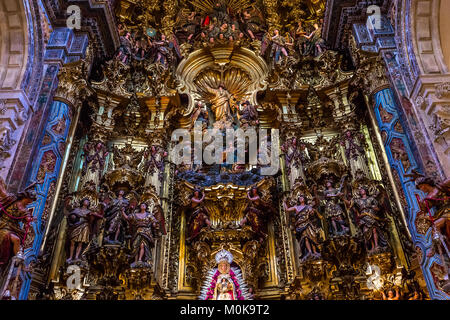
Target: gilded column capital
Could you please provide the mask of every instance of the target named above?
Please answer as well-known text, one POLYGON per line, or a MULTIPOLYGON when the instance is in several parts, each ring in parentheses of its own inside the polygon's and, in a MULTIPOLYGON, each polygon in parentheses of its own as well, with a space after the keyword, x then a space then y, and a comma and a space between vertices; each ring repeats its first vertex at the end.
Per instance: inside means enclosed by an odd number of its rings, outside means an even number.
POLYGON ((363 93, 370 97, 376 93, 382 90, 390 87, 390 83, 387 76, 386 72, 386 68, 383 59, 377 54, 360 50, 359 49, 357 53, 354 57, 357 68, 351 84, 361 89, 363 93))
POLYGON ((93 92, 87 81, 92 63, 92 51, 90 47, 88 47, 85 58, 80 60, 63 65, 60 69, 58 75, 58 86, 54 95, 54 99, 64 102, 71 106, 73 108, 80 108, 83 100, 93 92))

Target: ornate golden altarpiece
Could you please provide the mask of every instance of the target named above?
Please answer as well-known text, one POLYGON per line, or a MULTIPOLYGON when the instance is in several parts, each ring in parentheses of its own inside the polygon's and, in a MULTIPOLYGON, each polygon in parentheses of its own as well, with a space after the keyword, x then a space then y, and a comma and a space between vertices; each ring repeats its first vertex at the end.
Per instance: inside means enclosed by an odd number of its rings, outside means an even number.
MULTIPOLYGON (((281 8, 270 0, 255 1, 231 0, 222 2, 206 1, 173 1, 121 0, 116 10, 122 44, 115 56, 96 67, 96 77, 91 76, 87 83, 90 99, 82 111, 61 188, 57 205, 43 246, 45 254, 41 258, 34 287, 46 288, 49 299, 185 299, 210 298, 211 276, 224 260, 235 273, 242 290, 236 296, 258 299, 378 299, 400 290, 405 295, 424 288, 405 225, 404 209, 386 160, 380 136, 367 103, 367 89, 359 86, 361 77, 350 58, 337 51, 327 50, 319 36, 325 1, 283 1, 281 8), (172 132, 177 129, 193 130, 193 121, 201 118, 205 127, 220 129, 233 128, 234 122, 220 113, 223 106, 217 97, 220 86, 229 93, 228 105, 241 111, 249 105, 256 107, 256 118, 241 113, 237 126, 279 130, 279 151, 280 170, 273 176, 261 176, 258 165, 174 165, 172 132), (239 14, 243 17, 237 31, 216 22, 239 14), (80 229, 82 212, 89 212, 87 236, 80 229), (73 283, 75 268, 82 281, 73 283), (213 35, 214 27, 217 23, 218 33, 213 35), (290 34, 296 40, 290 45, 290 34)), ((77 83, 84 73, 86 60, 63 66, 59 83, 77 83)), ((371 86, 388 86, 387 80, 368 76, 371 86)))

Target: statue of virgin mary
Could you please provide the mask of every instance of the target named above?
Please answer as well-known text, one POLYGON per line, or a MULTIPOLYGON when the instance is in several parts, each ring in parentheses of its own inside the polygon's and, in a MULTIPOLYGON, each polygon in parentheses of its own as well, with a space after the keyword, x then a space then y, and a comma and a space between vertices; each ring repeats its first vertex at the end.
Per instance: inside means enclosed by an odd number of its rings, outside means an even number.
POLYGON ((208 272, 205 282, 201 290, 201 294, 199 299, 204 300, 250 300, 251 296, 246 285, 243 280, 242 275, 238 267, 231 266, 233 260, 233 256, 229 251, 222 249, 216 254, 215 258, 217 266, 208 272))

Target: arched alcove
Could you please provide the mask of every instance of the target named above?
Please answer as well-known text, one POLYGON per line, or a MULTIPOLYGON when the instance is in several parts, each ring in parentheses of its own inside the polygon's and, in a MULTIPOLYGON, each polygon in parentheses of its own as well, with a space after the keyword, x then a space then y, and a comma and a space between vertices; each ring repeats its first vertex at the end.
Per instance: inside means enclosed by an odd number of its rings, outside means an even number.
POLYGON ((0 159, 0 176, 7 181, 10 188, 14 189, 8 177, 14 169, 18 156, 23 148, 23 143, 35 110, 34 105, 38 97, 43 79, 42 75, 44 70, 43 66, 44 44, 41 22, 42 11, 37 2, 20 0, 5 0, 0 2, 0 102, 4 107, 0 115, 0 127, 7 128, 10 140, 6 151, 0 159))
POLYGON ((442 28, 448 26, 450 22, 444 20, 444 15, 449 11, 441 11, 449 8, 450 5, 448 1, 434 0, 411 0, 411 13, 410 18, 411 34, 414 53, 417 58, 418 63, 421 74, 445 74, 449 72, 447 65, 444 61, 443 48, 450 50, 449 44, 444 42, 450 38, 448 34, 444 39, 442 33, 448 33, 446 28, 442 28))
POLYGON ((5 0, 0 3, 0 90, 16 90, 20 88, 22 79, 25 72, 27 63, 29 42, 27 22, 24 5, 21 0, 5 0))
POLYGON ((439 15, 440 13, 439 20, 440 40, 445 63, 448 69, 450 69, 450 33, 448 32, 450 29, 450 19, 448 19, 448 14, 450 11, 450 1, 441 1, 440 6, 439 15))

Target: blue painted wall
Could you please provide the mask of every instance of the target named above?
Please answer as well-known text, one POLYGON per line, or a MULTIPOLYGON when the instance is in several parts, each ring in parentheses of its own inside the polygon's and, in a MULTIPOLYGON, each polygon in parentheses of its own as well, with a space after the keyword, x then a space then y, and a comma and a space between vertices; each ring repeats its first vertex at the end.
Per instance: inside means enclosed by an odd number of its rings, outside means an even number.
MULTIPOLYGON (((76 34, 69 28, 55 28, 50 37, 44 56, 44 81, 37 97, 35 110, 46 108, 44 127, 34 126, 28 131, 29 135, 38 137, 35 149, 31 156, 32 160, 28 160, 27 169, 27 185, 37 180, 41 183, 36 184, 37 200, 30 205, 33 210, 33 216, 37 219, 32 224, 34 239, 25 250, 25 262, 27 266, 36 259, 42 242, 47 221, 43 216, 49 214, 48 210, 54 195, 51 191, 52 184, 56 186, 60 169, 64 156, 66 140, 71 123, 70 107, 65 103, 58 101, 53 101, 53 95, 58 84, 57 75, 61 66, 66 63, 76 61, 84 56, 88 43, 88 34, 76 34), (51 153, 51 169, 45 169, 43 165, 46 161, 51 153), (57 124, 63 129, 58 131, 57 124)), ((27 299, 31 281, 31 273, 23 272, 21 276, 23 281, 20 293, 19 299, 27 299)))
MULTIPOLYGON (((59 101, 54 101, 51 107, 50 115, 48 121, 45 131, 41 139, 39 152, 33 165, 31 177, 32 182, 37 180, 42 182, 36 185, 37 200, 30 205, 33 210, 33 215, 37 220, 31 224, 34 232, 34 240, 32 246, 25 250, 25 264, 27 265, 36 259, 42 242, 46 225, 47 219, 42 219, 47 200, 49 200, 48 206, 52 198, 48 199, 50 187, 52 183, 56 184, 64 155, 65 145, 71 122, 68 105, 59 101), (45 155, 51 155, 51 166, 47 170, 42 164, 47 161, 45 155), (58 125, 63 129, 59 131, 55 129, 58 125)), ((24 279, 19 299, 26 299, 31 281, 29 274, 24 274, 24 279)))
POLYGON ((378 92, 374 95, 374 110, 378 125, 384 138, 384 145, 391 168, 397 173, 400 181, 404 196, 407 202, 406 214, 407 226, 410 231, 414 245, 420 248, 422 252, 422 260, 420 263, 431 299, 448 299, 447 295, 436 288, 430 269, 431 265, 436 261, 439 262, 439 257, 437 254, 429 259, 425 254, 431 246, 432 241, 431 236, 431 228, 429 228, 425 235, 419 233, 416 229, 415 221, 420 210, 417 201, 416 195, 423 199, 424 195, 420 190, 416 189, 415 184, 410 178, 404 177, 404 174, 410 173, 412 169, 417 169, 418 165, 415 159, 412 151, 411 144, 406 134, 407 127, 401 121, 399 114, 400 109, 395 101, 394 95, 392 89, 385 89, 378 92), (394 157, 391 145, 394 138, 400 139, 403 143, 406 154, 407 153, 410 164, 409 168, 405 169, 400 159, 394 157), (387 122, 382 119, 383 110, 393 117, 387 122))

